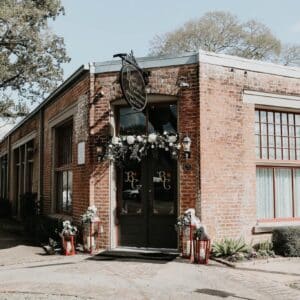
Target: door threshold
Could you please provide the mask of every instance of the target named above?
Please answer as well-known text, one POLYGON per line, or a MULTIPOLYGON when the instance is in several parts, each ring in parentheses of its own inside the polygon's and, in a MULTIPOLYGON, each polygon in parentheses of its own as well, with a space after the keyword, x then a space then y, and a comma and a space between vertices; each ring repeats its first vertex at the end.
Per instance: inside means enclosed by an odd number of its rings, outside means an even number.
POLYGON ((151 253, 157 253, 174 254, 178 254, 180 253, 178 249, 166 248, 159 248, 141 247, 133 247, 121 246, 117 246, 117 247, 110 249, 113 251, 123 251, 132 252, 151 253))

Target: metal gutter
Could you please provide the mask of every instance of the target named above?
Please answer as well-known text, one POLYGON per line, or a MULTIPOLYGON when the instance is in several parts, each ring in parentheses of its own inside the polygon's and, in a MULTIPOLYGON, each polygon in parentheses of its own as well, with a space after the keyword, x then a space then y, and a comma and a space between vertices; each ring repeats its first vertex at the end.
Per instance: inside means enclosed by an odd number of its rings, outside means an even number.
POLYGON ((287 66, 259 60, 249 59, 243 58, 241 57, 204 51, 199 49, 199 63, 204 63, 226 67, 234 68, 242 70, 252 71, 254 72, 266 74, 275 75, 292 78, 300 79, 300 67, 287 66))
POLYGON ((43 101, 29 114, 12 128, 1 140, 1 142, 4 140, 22 125, 28 120, 41 110, 44 107, 52 100, 69 85, 80 76, 84 73, 89 70, 89 65, 82 65, 57 88, 43 101))

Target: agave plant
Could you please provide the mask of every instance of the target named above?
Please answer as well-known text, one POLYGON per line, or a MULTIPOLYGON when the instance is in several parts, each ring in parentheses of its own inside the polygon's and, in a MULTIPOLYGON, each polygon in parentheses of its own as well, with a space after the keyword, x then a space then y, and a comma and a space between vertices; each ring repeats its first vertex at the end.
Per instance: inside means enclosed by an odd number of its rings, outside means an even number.
POLYGON ((225 238, 219 242, 215 242, 212 246, 212 252, 213 256, 218 257, 227 257, 240 253, 246 253, 249 251, 249 247, 242 238, 238 239, 233 239, 225 238))

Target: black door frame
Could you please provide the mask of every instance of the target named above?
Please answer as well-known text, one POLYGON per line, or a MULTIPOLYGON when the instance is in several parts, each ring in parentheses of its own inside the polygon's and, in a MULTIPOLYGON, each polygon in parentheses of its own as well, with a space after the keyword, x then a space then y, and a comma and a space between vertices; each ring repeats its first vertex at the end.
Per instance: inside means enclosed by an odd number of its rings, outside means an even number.
MULTIPOLYGON (((113 178, 114 185, 116 190, 113 193, 115 201, 116 213, 113 213, 112 217, 113 217, 115 222, 111 223, 116 225, 115 226, 112 232, 116 233, 115 234, 115 239, 111 241, 113 242, 113 247, 124 247, 135 248, 135 246, 121 246, 120 243, 120 229, 119 231, 120 226, 119 219, 120 200, 121 194, 120 196, 121 190, 119 185, 120 181, 118 178, 120 170, 118 170, 117 166, 114 164, 110 166, 115 170, 113 172, 115 180, 113 178)), ((156 101, 152 102, 150 101, 148 105, 155 105, 157 106, 169 104, 176 104, 177 108, 177 132, 179 125, 179 114, 178 99, 177 97, 165 96, 159 96, 163 99, 160 101, 156 101), (164 97, 166 97, 165 101, 164 97)), ((114 124, 114 130, 118 135, 119 131, 120 120, 119 111, 120 107, 129 107, 125 103, 119 100, 113 105, 114 116, 112 120, 114 124)), ((175 202, 175 219, 178 216, 180 207, 180 178, 179 163, 177 160, 176 165, 176 177, 177 181, 176 186, 176 190, 177 198, 175 202)), ((168 249, 178 250, 179 246, 178 237, 176 239, 176 248, 170 248, 168 249)), ((153 200, 152 200, 150 205, 148 205, 147 210, 151 209, 152 204, 153 200)), ((147 195, 146 199, 150 199, 149 195, 147 195)), ((149 214, 147 212, 147 219, 149 218, 149 214)), ((139 247, 142 248, 148 248, 146 247, 139 247)))
MULTIPOLYGON (((123 167, 119 167, 116 171, 117 179, 117 205, 118 231, 118 247, 129 247, 152 248, 161 248, 178 249, 178 240, 177 240, 174 226, 178 215, 179 198, 178 187, 178 161, 172 166, 174 174, 176 171, 176 177, 175 190, 170 191, 170 193, 176 193, 176 199, 174 199, 174 214, 169 215, 167 214, 162 214, 156 215, 153 213, 154 195, 154 185, 153 180, 155 160, 149 155, 140 163, 141 181, 140 179, 141 189, 141 204, 142 210, 141 214, 133 214, 123 215, 121 214, 123 201, 122 201, 123 167), (174 247, 165 247, 159 246, 159 237, 157 240, 157 227, 155 230, 155 224, 160 225, 167 225, 172 227, 170 234, 173 235, 170 239, 170 243, 175 244, 174 247), (131 230, 136 232, 136 235, 135 245, 121 245, 121 223, 125 226, 136 226, 136 228, 131 230), (136 236, 139 234, 143 236, 136 236)), ((130 238, 124 243, 131 243, 130 238)))

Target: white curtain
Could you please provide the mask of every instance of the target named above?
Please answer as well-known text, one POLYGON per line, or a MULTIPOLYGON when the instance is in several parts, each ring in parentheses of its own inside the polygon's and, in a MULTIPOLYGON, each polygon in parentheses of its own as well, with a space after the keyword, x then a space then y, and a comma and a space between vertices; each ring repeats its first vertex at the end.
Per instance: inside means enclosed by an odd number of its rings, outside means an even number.
POLYGON ((294 169, 294 193, 295 213, 295 217, 300 217, 300 169, 294 169))
POLYGON ((275 188, 276 202, 275 200, 276 206, 276 218, 285 218, 292 217, 292 178, 291 174, 292 170, 291 169, 277 168, 279 169, 275 169, 275 188))
POLYGON ((256 185, 257 183, 256 191, 257 211, 257 215, 258 219, 265 219, 274 218, 273 191, 273 170, 270 168, 257 168, 256 173, 256 185))

